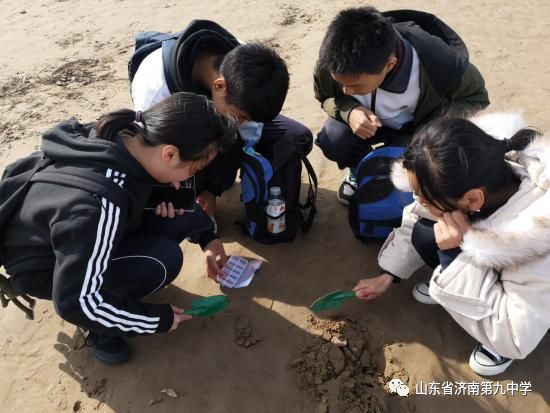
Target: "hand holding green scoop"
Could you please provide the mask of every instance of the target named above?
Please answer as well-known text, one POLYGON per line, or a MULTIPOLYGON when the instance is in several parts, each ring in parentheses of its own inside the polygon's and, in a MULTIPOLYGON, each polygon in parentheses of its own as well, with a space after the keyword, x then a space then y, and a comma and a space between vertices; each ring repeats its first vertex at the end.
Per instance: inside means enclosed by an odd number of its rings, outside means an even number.
POLYGON ((351 299, 356 298, 356 292, 354 291, 339 290, 330 293, 318 299, 309 307, 311 311, 316 313, 328 310, 332 310, 339 309, 342 305, 343 301, 351 299))
POLYGON ((185 310, 183 314, 189 315, 197 317, 207 317, 215 314, 222 311, 226 308, 229 303, 229 299, 224 295, 215 295, 217 296, 206 297, 192 301, 192 309, 185 310))

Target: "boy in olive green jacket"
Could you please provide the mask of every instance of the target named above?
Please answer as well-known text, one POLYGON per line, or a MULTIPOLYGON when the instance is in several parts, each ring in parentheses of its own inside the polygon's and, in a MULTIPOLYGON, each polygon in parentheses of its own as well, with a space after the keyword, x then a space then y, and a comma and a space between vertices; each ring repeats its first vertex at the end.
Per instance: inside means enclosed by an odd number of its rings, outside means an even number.
POLYGON ((372 150, 372 146, 381 143, 397 146, 404 146, 417 128, 428 121, 442 115, 464 116, 489 106, 489 99, 483 78, 475 66, 470 63, 467 48, 459 35, 435 16, 427 13, 409 10, 390 11, 381 13, 370 6, 343 10, 331 23, 322 42, 314 75, 315 96, 329 117, 315 141, 327 158, 336 162, 341 169, 350 168, 338 191, 338 199, 346 205, 357 189, 354 173, 354 169, 363 157, 372 150))

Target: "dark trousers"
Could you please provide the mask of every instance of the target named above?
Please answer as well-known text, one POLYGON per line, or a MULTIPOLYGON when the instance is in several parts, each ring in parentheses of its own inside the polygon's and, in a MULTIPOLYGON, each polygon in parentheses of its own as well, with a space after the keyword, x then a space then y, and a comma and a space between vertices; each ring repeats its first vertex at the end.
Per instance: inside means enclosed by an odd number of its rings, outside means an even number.
POLYGON ((414 225, 411 240, 413 246, 423 260, 430 268, 435 269, 440 263, 440 259, 438 253, 438 247, 435 239, 434 226, 435 222, 421 217, 414 225))
POLYGON ((105 286, 110 292, 124 297, 141 298, 149 295, 170 284, 177 276, 181 270, 183 263, 183 253, 179 244, 188 237, 197 239, 198 235, 212 226, 211 220, 200 208, 196 208, 194 212, 186 212, 182 215, 170 219, 154 215, 153 211, 145 211, 142 223, 138 230, 123 240, 112 259, 104 277, 105 286))
MULTIPOLYGON (((126 297, 138 299, 147 296, 169 284, 178 276, 183 264, 183 253, 179 244, 188 237, 197 238, 197 234, 213 224, 201 208, 197 208, 195 212, 187 212, 183 215, 171 219, 155 216, 152 211, 145 211, 140 227, 134 232, 125 237, 111 257, 108 267, 103 276, 103 284, 102 288, 121 297, 126 297)), ((16 290, 38 298, 52 300, 53 272, 35 274, 32 272, 19 274, 15 283, 12 277, 12 284, 16 290), (31 288, 20 289, 18 285, 33 286, 33 280, 41 279, 31 288)))
POLYGON ((405 125, 402 129, 398 130, 383 127, 379 128, 374 136, 369 139, 363 139, 354 134, 348 125, 329 117, 324 124, 315 141, 327 158, 337 163, 339 169, 350 168, 355 168, 364 156, 373 150, 373 146, 382 143, 389 146, 406 146, 412 135, 412 125, 405 125))

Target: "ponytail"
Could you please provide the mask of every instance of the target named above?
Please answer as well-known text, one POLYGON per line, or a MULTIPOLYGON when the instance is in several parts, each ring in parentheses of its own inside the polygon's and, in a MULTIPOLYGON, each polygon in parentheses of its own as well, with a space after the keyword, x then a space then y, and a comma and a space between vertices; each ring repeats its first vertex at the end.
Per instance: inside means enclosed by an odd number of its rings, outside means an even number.
POLYGON ((541 135, 540 131, 534 128, 523 128, 514 134, 512 137, 503 139, 503 149, 505 154, 511 151, 520 151, 526 148, 533 140, 537 136, 541 135))
POLYGON ((108 140, 112 140, 117 134, 124 130, 129 130, 135 134, 139 129, 138 125, 135 122, 136 114, 133 110, 127 109, 119 109, 121 110, 114 111, 101 116, 96 123, 96 130, 98 137, 108 140))

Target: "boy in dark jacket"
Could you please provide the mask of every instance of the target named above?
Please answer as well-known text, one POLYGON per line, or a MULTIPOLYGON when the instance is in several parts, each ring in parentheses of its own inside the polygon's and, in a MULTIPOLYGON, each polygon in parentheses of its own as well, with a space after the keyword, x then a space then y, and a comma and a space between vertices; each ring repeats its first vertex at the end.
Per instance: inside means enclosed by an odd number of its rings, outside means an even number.
POLYGON ((314 74, 315 96, 329 116, 315 142, 322 150, 326 157, 336 162, 341 169, 350 168, 339 189, 337 196, 342 203, 347 204, 357 187, 353 170, 363 157, 372 150, 373 145, 384 143, 403 147, 419 126, 436 117, 443 115, 463 115, 480 110, 490 105, 483 78, 475 66, 470 63, 467 49, 459 35, 435 16, 427 13, 409 10, 390 11, 381 13, 372 7, 363 7, 343 10, 331 23, 323 40, 314 74))
POLYGON ((217 198, 234 183, 240 164, 240 154, 244 145, 253 145, 262 140, 261 147, 272 145, 289 130, 301 141, 310 142, 308 152, 311 148, 313 138, 310 130, 300 123, 279 114, 282 108, 289 86, 289 75, 285 62, 275 51, 264 45, 256 43, 244 44, 218 24, 208 20, 193 20, 174 41, 163 42, 163 46, 145 57, 131 79, 131 92, 135 110, 144 110, 171 94, 184 91, 197 93, 209 97, 221 113, 238 121, 240 137, 231 149, 220 155, 196 178, 198 201, 208 215, 214 216, 217 198))

